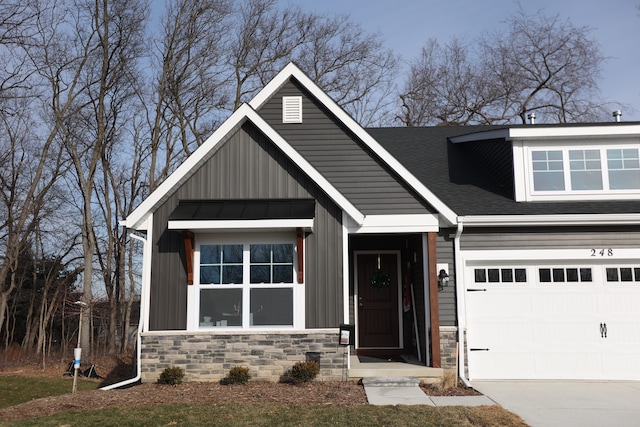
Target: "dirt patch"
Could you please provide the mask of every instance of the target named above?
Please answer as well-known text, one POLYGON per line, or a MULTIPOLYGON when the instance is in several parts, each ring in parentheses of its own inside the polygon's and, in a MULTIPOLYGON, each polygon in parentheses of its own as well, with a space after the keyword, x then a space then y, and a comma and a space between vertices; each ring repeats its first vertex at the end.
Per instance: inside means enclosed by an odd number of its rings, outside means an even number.
POLYGON ((474 389, 470 387, 467 387, 460 381, 456 387, 452 387, 444 388, 437 384, 429 384, 421 383, 420 386, 425 393, 430 396, 472 396, 481 395, 483 394, 474 389))

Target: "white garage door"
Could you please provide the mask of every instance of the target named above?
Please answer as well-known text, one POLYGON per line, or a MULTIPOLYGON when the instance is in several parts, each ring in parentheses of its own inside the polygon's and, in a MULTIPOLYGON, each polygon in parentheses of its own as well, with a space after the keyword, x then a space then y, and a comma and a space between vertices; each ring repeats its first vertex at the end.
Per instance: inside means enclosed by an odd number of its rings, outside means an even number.
POLYGON ((640 380, 640 263, 563 265, 552 262, 536 261, 534 265, 507 263, 468 263, 465 273, 468 361, 470 379, 601 379, 640 380))

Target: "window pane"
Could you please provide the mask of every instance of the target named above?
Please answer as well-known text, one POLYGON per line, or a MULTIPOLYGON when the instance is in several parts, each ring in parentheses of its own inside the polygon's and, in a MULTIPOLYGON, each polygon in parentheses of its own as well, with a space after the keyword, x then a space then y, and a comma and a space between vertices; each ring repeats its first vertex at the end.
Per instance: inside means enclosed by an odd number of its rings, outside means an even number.
POLYGON ((263 244, 256 244, 254 245, 250 245, 250 259, 251 263, 271 263, 271 245, 263 244))
POLYGON ((293 245, 289 244, 273 244, 273 263, 293 263, 293 245))
POLYGON ((223 254, 222 263, 242 263, 243 257, 243 245, 223 245, 223 254))
POLYGON ((640 281, 640 268, 634 268, 634 277, 635 281, 640 281))
POLYGON ((633 280, 632 269, 630 268, 620 268, 620 277, 621 281, 626 282, 634 281, 633 280))
POLYGON ((488 269, 488 281, 493 283, 501 281, 500 280, 500 274, 499 276, 500 270, 498 269, 488 269))
POLYGON ((475 282, 478 283, 482 283, 486 282, 486 273, 484 269, 475 269, 474 272, 475 278, 475 282))
POLYGON ((607 157, 609 173, 610 189, 614 190, 619 189, 640 189, 640 161, 637 149, 609 149, 607 152, 607 157))
POLYGON ((222 275, 222 279, 221 283, 226 284, 239 284, 243 283, 243 276, 242 265, 235 266, 229 266, 223 265, 222 275))
POLYGON ((600 160, 600 154, 599 150, 569 150, 571 185, 572 190, 603 190, 602 180, 602 176, 600 160))
POLYGON ((568 268, 566 271, 567 278, 567 282, 578 282, 578 269, 576 268, 568 268))
POLYGON ((545 268, 539 270, 539 274, 540 282, 551 282, 551 270, 547 268, 545 268))
POLYGON ((200 266, 200 284, 220 284, 220 266, 200 266))
POLYGON ((502 280, 500 281, 505 282, 513 282, 513 270, 511 269, 502 269, 501 272, 502 277, 501 278, 502 280))
POLYGON ((221 246, 219 245, 202 245, 200 249, 200 260, 201 264, 220 264, 221 246))
POLYGON ((580 271, 580 281, 583 282, 591 282, 592 280, 592 273, 591 268, 581 268, 580 271))
POLYGON ((618 269, 616 268, 607 268, 606 271, 607 282, 615 282, 619 281, 618 278, 618 269))
POLYGON ((250 305, 251 309, 250 314, 251 325, 261 326, 264 325, 282 325, 289 326, 293 325, 293 289, 289 288, 285 289, 261 288, 259 289, 251 289, 250 296, 250 305))
POLYGON ((515 278, 516 282, 525 282, 527 281, 526 276, 526 269, 515 269, 515 278))
POLYGON ((293 283, 293 269, 291 265, 279 266, 277 265, 273 267, 273 279, 272 283, 293 283))
POLYGON ((553 282, 564 282, 565 280, 565 274, 564 269, 553 269, 553 282))
POLYGON ((200 291, 200 303, 199 326, 209 327, 242 326, 241 304, 242 298, 242 289, 206 289, 200 291))
POLYGON ((550 151, 532 151, 532 165, 535 191, 561 191, 565 189, 563 167, 562 151, 558 150, 550 151))
POLYGON ((271 283, 270 267, 269 265, 252 265, 250 268, 250 283, 271 283))

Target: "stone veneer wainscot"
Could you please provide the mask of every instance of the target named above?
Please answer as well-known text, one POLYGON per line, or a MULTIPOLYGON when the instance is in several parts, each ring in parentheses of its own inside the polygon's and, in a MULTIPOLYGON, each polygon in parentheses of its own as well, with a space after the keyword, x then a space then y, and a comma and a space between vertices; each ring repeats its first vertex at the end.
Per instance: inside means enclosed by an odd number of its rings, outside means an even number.
POLYGON ((141 359, 141 374, 142 382, 155 382, 165 368, 173 366, 182 368, 185 373, 184 381, 218 381, 227 376, 231 368, 235 366, 249 367, 252 380, 278 382, 296 362, 319 358, 320 362, 320 373, 317 380, 341 380, 346 361, 344 347, 338 344, 338 329, 315 329, 299 331, 226 331, 220 330, 189 332, 179 331, 146 332, 142 334, 141 359))

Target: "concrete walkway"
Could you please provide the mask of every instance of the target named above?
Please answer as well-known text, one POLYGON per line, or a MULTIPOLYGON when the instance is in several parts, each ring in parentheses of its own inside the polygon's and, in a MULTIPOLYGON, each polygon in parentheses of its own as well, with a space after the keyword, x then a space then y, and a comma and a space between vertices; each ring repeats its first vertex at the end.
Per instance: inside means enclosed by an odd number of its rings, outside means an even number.
POLYGON ((373 378, 363 378, 363 384, 369 405, 417 405, 440 406, 472 406, 495 405, 495 402, 485 396, 427 396, 419 386, 419 382, 417 378, 398 377, 381 379, 373 378))
POLYGON ((473 387, 506 409, 518 415, 528 424, 533 427, 595 427, 610 426, 623 427, 640 426, 640 382, 630 381, 472 381, 473 387))

